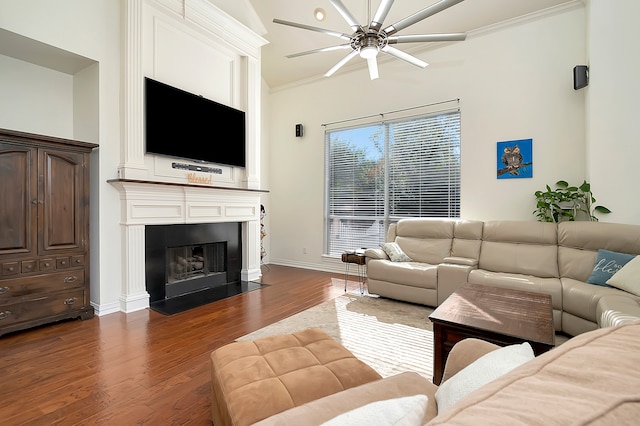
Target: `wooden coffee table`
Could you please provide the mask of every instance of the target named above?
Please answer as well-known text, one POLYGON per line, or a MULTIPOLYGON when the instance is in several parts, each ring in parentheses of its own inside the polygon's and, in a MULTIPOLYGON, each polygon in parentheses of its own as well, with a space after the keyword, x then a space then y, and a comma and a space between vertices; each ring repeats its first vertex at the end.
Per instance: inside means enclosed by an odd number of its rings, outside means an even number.
POLYGON ((554 347, 555 337, 551 299, 549 295, 525 291, 474 284, 464 284, 438 307, 429 317, 433 324, 434 332, 434 371, 433 384, 440 385, 447 357, 453 345, 464 338, 479 338, 503 346, 525 342, 530 342, 536 356, 554 347))

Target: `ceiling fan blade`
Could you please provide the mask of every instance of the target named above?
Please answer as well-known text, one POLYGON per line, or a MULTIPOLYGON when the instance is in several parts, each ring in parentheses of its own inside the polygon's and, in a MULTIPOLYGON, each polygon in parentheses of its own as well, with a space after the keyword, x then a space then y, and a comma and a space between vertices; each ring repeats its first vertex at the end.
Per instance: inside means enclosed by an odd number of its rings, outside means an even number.
POLYGON ((369 26, 369 29, 375 31, 379 31, 384 21, 388 14, 390 9, 393 4, 394 0, 382 0, 369 26))
POLYGON ((369 71, 371 81, 372 80, 379 78, 378 68, 377 63, 376 57, 371 57, 373 58, 367 58, 368 69, 369 71))
POLYGON ((340 0, 330 0, 330 2, 345 20, 351 28, 355 31, 362 28, 361 27, 355 18, 348 10, 340 0))
POLYGON ((459 3, 465 0, 441 0, 429 6, 385 28, 384 30, 387 35, 391 35, 401 30, 422 20, 459 3))
POLYGON ((290 58, 297 57, 309 54, 324 52, 337 50, 348 49, 352 49, 351 45, 349 44, 342 44, 344 45, 339 45, 322 48, 293 54, 288 55, 285 57, 290 58))
POLYGON ((380 50, 398 58, 419 67, 424 68, 429 64, 417 58, 402 51, 387 45, 380 50))
POLYGON ((351 39, 350 35, 334 31, 312 26, 307 25, 279 19, 276 18, 272 21, 275 23, 294 27, 309 30, 314 31, 333 36, 341 38, 347 40, 351 39))
POLYGON ((328 77, 332 75, 339 69, 355 56, 358 55, 358 52, 354 50, 342 59, 323 76, 328 77))
POLYGON ((392 36, 388 38, 388 43, 392 44, 401 43, 428 42, 455 41, 462 41, 466 39, 466 33, 444 33, 442 34, 411 35, 392 36))

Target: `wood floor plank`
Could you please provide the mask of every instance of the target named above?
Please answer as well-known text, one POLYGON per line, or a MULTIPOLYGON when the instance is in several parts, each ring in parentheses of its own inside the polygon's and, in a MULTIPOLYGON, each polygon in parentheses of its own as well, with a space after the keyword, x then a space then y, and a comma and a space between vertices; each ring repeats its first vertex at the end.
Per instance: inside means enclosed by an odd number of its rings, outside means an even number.
MULTIPOLYGON (((168 317, 148 309, 127 314, 116 313, 83 321, 66 321, 10 334, 0 337, 0 400, 0 425, 137 425, 212 425, 209 356, 212 351, 242 336, 328 300, 344 293, 344 275, 272 265, 264 268, 261 282, 268 286, 168 317)), ((348 283, 350 291, 359 288, 353 276, 348 283)))

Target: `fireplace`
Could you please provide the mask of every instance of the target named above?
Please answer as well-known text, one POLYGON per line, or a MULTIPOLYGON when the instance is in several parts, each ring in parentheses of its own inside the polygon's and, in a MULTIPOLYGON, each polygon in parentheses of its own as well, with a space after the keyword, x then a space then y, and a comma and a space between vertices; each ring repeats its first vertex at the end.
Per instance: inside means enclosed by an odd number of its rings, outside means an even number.
MULTIPOLYGON (((174 301, 185 296, 166 298, 165 278, 166 270, 166 248, 226 241, 227 282, 236 283, 236 291, 243 291, 261 277, 260 258, 260 194, 268 191, 245 188, 227 188, 219 186, 205 186, 172 182, 165 182, 130 179, 114 179, 109 181, 120 193, 122 204, 121 215, 122 235, 123 277, 122 293, 119 302, 119 310, 126 313, 152 307, 150 303, 159 303, 163 301, 174 301), (200 235, 214 236, 205 240, 194 240, 200 235), (180 232, 186 232, 188 237, 180 236, 180 232), (164 231, 156 233, 154 229, 164 231)), ((117 311, 118 307, 109 306, 98 306, 99 315, 117 311)), ((225 286, 215 287, 221 294, 225 286)), ((192 292, 202 298, 203 291, 192 292)))
POLYGON ((227 284, 226 255, 226 241, 201 244, 194 244, 175 247, 167 247, 166 252, 166 273, 167 281, 165 285, 165 294, 166 298, 174 297, 201 290, 204 280, 206 287, 227 284))
POLYGON ((156 225, 145 226, 145 254, 146 288, 150 296, 150 304, 153 308, 153 302, 160 302, 226 286, 240 283, 241 257, 241 224, 236 222, 227 222, 223 223, 156 225))

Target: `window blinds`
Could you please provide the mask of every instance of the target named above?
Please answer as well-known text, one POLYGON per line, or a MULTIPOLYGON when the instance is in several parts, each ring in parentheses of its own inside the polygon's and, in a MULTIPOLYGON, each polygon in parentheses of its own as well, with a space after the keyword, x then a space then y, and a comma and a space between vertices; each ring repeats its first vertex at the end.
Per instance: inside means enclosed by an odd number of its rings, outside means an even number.
POLYGON ((459 217, 460 199, 460 112, 456 111, 408 118, 370 125, 327 131, 325 135, 326 143, 327 186, 326 195, 326 254, 338 255, 346 250, 368 247, 376 247, 383 242, 389 224, 405 217, 459 217))

